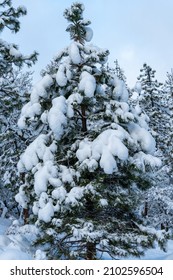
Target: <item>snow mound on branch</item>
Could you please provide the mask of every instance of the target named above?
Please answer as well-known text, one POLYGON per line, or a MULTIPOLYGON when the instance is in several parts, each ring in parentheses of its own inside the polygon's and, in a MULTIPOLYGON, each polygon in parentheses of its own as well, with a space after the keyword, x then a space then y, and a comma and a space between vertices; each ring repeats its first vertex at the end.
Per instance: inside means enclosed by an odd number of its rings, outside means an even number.
POLYGON ((93 30, 89 27, 85 27, 86 34, 85 35, 85 39, 88 43, 89 42, 92 40, 93 36, 93 30))
POLYGON ((43 97, 43 98, 47 97, 47 91, 51 86, 53 84, 53 80, 51 76, 48 74, 47 74, 38 82, 37 82, 33 89, 32 93, 31 94, 31 102, 32 104, 39 101, 39 97, 43 97))
POLYGON ((48 182, 49 182, 51 178, 56 178, 57 176, 57 169, 53 162, 51 161, 46 161, 43 166, 37 166, 38 170, 34 175, 34 186, 35 192, 38 196, 39 195, 43 192, 46 192, 47 190, 48 182))
POLYGON ((83 100, 83 96, 80 95, 82 94, 77 93, 73 93, 68 97, 67 101, 69 105, 69 106, 77 104, 81 104, 83 100))
POLYGON ((69 47, 69 55, 71 59, 73 64, 80 64, 82 60, 82 57, 81 59, 79 48, 77 43, 76 42, 72 42, 70 46, 69 47))
POLYGON ((141 147, 144 152, 151 153, 151 154, 155 152, 156 147, 156 143, 154 139, 150 133, 150 132, 146 130, 146 129, 139 126, 139 125, 132 122, 128 125, 128 130, 132 138, 135 140, 136 144, 140 144, 141 147))
POLYGON ((57 84, 61 87, 63 87, 67 85, 67 81, 70 81, 72 77, 71 67, 69 58, 67 59, 61 64, 60 65, 57 72, 56 76, 56 80, 57 84))
POLYGON ((20 186, 19 191, 15 196, 15 199, 18 204, 24 209, 26 209, 28 204, 28 196, 27 198, 26 194, 24 190, 25 186, 24 184, 20 186))
POLYGON ((38 103, 37 102, 33 104, 31 102, 27 102, 29 103, 25 104, 23 108, 22 107, 21 115, 18 121, 18 126, 20 129, 24 129, 26 125, 26 119, 28 118, 32 118, 36 116, 36 115, 40 115, 41 113, 41 105, 38 103))
POLYGON ((47 74, 36 84, 32 91, 30 99, 30 102, 29 102, 23 106, 20 117, 18 121, 18 126, 20 129, 24 129, 26 125, 26 119, 28 118, 32 118, 36 116, 41 114, 41 106, 39 102, 40 97, 46 98, 47 96, 47 91, 51 86, 53 84, 53 80, 51 76, 47 74))
POLYGON ((84 189, 81 187, 73 187, 67 195, 65 201, 66 204, 71 204, 73 207, 77 205, 78 204, 78 200, 80 200, 82 198, 84 189))
POLYGON ((161 167, 162 163, 160 159, 149 154, 146 154, 141 151, 142 152, 140 152, 136 154, 135 155, 133 159, 133 164, 134 162, 136 166, 144 172, 145 172, 145 166, 150 166, 151 168, 160 167, 161 167))
POLYGON ((65 67, 64 65, 60 65, 56 75, 56 79, 57 83, 60 87, 62 87, 66 86, 67 82, 67 78, 65 74, 65 67))
POLYGON ((12 45, 9 51, 9 54, 15 58, 16 59, 20 58, 21 56, 22 58, 22 54, 18 51, 20 50, 18 50, 13 46, 12 45))
MULTIPOLYGON (((89 140, 85 139, 79 144, 79 148, 76 153, 78 159, 82 164, 82 162, 86 164, 91 168, 91 161, 96 160, 94 161, 99 161, 100 167, 103 168, 104 172, 107 174, 111 174, 115 171, 117 171, 117 163, 115 157, 116 157, 121 160, 124 161, 128 159, 128 150, 126 146, 124 145, 123 141, 127 136, 127 132, 126 132, 122 129, 121 131, 110 129, 103 131, 93 142, 87 141, 89 140), (86 160, 89 159, 89 161, 86 160)), ((97 165, 95 164, 92 166, 94 167, 97 165)))
POLYGON ((52 218, 54 215, 54 209, 52 204, 50 200, 43 208, 39 210, 38 214, 39 220, 41 220, 45 222, 46 223, 50 222, 52 218))
POLYGON ((89 98, 94 96, 94 93, 96 89, 96 81, 94 77, 89 73, 87 71, 83 71, 80 77, 79 90, 84 92, 85 96, 89 97, 89 98))
POLYGON ((114 80, 114 82, 113 83, 115 87, 115 89, 113 91, 113 95, 115 99, 116 100, 124 102, 127 102, 129 98, 129 94, 125 84, 123 80, 121 80, 117 77, 115 75, 114 80))
POLYGON ((22 154, 18 163, 18 169, 20 173, 32 170, 32 168, 38 164, 40 159, 44 161, 42 162, 46 162, 48 160, 53 160, 54 156, 53 157, 53 153, 56 149, 56 145, 54 141, 50 146, 47 146, 47 144, 50 139, 49 135, 40 134, 30 145, 29 145, 23 154, 22 154))
POLYGON ((67 123, 67 119, 66 115, 67 111, 67 106, 65 97, 61 96, 52 100, 52 105, 53 105, 48 114, 48 121, 49 125, 55 136, 56 141, 57 140, 61 140, 60 139, 64 131, 64 127, 66 127, 67 123))
POLYGON ((88 141, 88 139, 84 139, 84 140, 80 142, 79 147, 79 148, 76 153, 76 155, 79 161, 81 162, 85 160, 86 158, 90 158, 91 156, 91 143, 92 142, 88 141))

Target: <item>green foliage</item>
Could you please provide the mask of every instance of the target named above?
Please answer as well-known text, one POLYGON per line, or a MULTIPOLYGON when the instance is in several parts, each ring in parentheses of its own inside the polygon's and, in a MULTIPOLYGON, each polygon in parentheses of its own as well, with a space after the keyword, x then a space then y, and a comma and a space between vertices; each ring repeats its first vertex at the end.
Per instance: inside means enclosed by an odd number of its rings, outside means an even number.
POLYGON ((83 44, 85 40, 86 36, 86 26, 90 25, 91 22, 88 20, 83 20, 83 16, 84 6, 82 3, 78 2, 72 4, 71 8, 67 9, 66 8, 64 12, 64 16, 71 24, 67 27, 66 31, 70 33, 70 38, 75 41, 78 41, 83 44))

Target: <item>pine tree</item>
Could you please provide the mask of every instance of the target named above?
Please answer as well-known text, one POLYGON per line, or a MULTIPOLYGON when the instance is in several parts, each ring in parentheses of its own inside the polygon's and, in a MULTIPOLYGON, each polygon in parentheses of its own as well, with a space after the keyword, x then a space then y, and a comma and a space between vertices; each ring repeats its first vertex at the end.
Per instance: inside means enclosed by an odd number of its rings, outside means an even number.
POLYGON ((127 78, 126 77, 124 73, 124 71, 120 66, 117 59, 116 59, 114 63, 115 63, 115 67, 114 72, 119 79, 124 81, 126 83, 127 78))
POLYGON ((155 137, 156 139, 157 147, 159 150, 159 144, 161 144, 161 141, 159 141, 159 136, 161 135, 162 125, 160 121, 162 112, 161 111, 161 83, 160 83, 156 80, 155 75, 156 71, 154 70, 149 66, 145 63, 144 62, 143 67, 140 71, 141 73, 138 79, 141 85, 142 92, 141 93, 143 97, 143 98, 140 103, 142 108, 150 118, 150 128, 152 133, 155 137))
POLYGON ((2 83, 0 85, 0 91, 1 101, 0 108, 1 114, 0 121, 1 119, 0 141, 1 157, 0 155, 1 165, 0 173, 1 177, 1 200, 6 206, 8 210, 11 214, 18 214, 17 204, 15 203, 14 196, 18 189, 21 182, 18 176, 17 167, 17 162, 19 161, 19 157, 21 153, 26 147, 30 134, 21 131, 18 127, 17 123, 20 113, 22 107, 24 103, 28 102, 28 93, 31 89, 31 73, 29 72, 23 73, 20 71, 15 70, 11 73, 7 74, 6 78, 2 79, 2 83))
POLYGON ((141 84, 141 90, 140 104, 142 108, 150 118, 150 127, 152 130, 153 135, 155 135, 157 146, 160 152, 160 156, 162 157, 163 165, 169 166, 170 171, 172 169, 171 167, 172 157, 171 159, 172 149, 172 116, 173 109, 172 96, 172 74, 167 73, 167 79, 164 85, 162 85, 155 80, 155 71, 145 63, 142 70, 141 69, 142 74, 138 78, 141 84))
MULTIPOLYGON (((29 56, 25 56, 21 54, 17 46, 0 39, 0 95, 1 99, 0 108, 0 120, 1 124, 0 133, 1 166, 0 170, 1 180, 1 188, 0 192, 2 203, 7 206, 9 210, 12 209, 14 215, 14 206, 16 206, 14 199, 14 196, 19 186, 19 179, 17 176, 17 163, 19 159, 19 155, 25 146, 25 142, 27 139, 17 126, 17 122, 22 106, 29 99, 26 95, 31 89, 31 72, 22 73, 21 69, 23 65, 31 66, 36 60, 37 55, 35 52, 29 56)), ((7 28, 14 32, 18 32, 20 28, 19 16, 26 15, 26 9, 23 7, 13 8, 12 1, 6 0, 0 2, 0 32, 7 28)))
POLYGON ((169 171, 168 171, 170 178, 170 183, 173 184, 173 145, 172 141, 173 137, 173 69, 171 69, 171 73, 167 73, 167 78, 162 88, 162 106, 164 114, 164 125, 165 123, 164 129, 164 135, 162 138, 164 149, 165 162, 169 167, 169 171))
POLYGON ((149 132, 140 123, 141 118, 138 113, 132 110, 128 103, 128 92, 125 86, 104 66, 108 59, 109 51, 86 43, 90 41, 93 33, 89 25, 91 21, 83 19, 84 5, 76 1, 70 8, 65 10, 64 15, 70 24, 67 29, 72 40, 71 44, 60 52, 42 73, 42 79, 36 84, 31 93, 30 100, 23 108, 19 121, 19 126, 25 128, 31 125, 40 131, 39 135, 27 148, 20 158, 18 165, 19 172, 25 173, 25 183, 20 186, 16 199, 24 209, 29 208, 30 215, 29 219, 30 223, 35 222, 40 229, 39 244, 45 245, 49 259, 100 259, 106 252, 113 258, 124 257, 128 255, 140 256, 145 248, 152 247, 156 238, 163 246, 164 240, 163 235, 142 225, 140 217, 136 211, 139 198, 142 194, 142 190, 147 188, 149 183, 145 173, 149 174, 150 167, 160 166, 160 160, 153 156, 155 149, 155 141, 149 132))
POLYGON ((152 134, 156 136, 157 145, 159 153, 159 156, 162 160, 162 168, 153 174, 152 185, 154 186, 147 192, 143 203, 145 211, 142 212, 145 213, 144 217, 146 223, 152 224, 154 227, 159 228, 171 229, 172 225, 170 221, 172 220, 172 205, 170 202, 170 198, 172 197, 172 193, 170 184, 171 182, 170 178, 172 158, 171 157, 172 121, 171 114, 171 103, 170 92, 171 86, 166 86, 170 83, 171 79, 169 74, 169 78, 163 86, 155 80, 155 71, 150 67, 145 63, 141 72, 142 72, 138 79, 139 81, 136 85, 132 96, 138 98, 131 98, 137 102, 138 110, 140 110, 141 114, 147 114, 149 117, 150 122, 149 122, 152 134))

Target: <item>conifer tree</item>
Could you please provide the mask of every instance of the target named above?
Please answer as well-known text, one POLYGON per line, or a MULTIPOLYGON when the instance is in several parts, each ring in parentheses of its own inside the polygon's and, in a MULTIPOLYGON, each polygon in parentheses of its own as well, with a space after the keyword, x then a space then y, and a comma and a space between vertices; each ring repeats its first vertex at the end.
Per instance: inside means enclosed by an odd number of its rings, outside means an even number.
POLYGON ((71 44, 60 52, 42 73, 42 78, 34 87, 31 93, 30 100, 23 108, 18 124, 22 128, 30 127, 39 129, 40 135, 29 145, 21 156, 18 165, 19 173, 25 173, 25 183, 20 186, 16 199, 23 208, 29 208, 30 214, 29 223, 35 222, 40 231, 39 244, 46 245, 45 249, 50 259, 99 259, 106 253, 113 258, 125 257, 129 255, 140 256, 145 248, 152 247, 156 238, 164 246, 164 234, 160 233, 142 225, 141 220, 136 211, 136 206, 143 189, 148 187, 148 180, 146 176, 150 169, 160 166, 160 160, 153 156, 155 149, 155 141, 148 130, 144 128, 144 121, 135 109, 130 108, 128 101, 128 91, 121 81, 104 66, 108 59, 109 51, 87 43, 92 39, 93 32, 89 26, 90 21, 83 19, 84 5, 77 1, 63 13, 69 24, 67 30, 70 34, 71 44))
POLYGON ((140 71, 141 73, 138 79, 141 85, 141 89, 142 91, 141 93, 143 98, 140 103, 142 108, 150 118, 150 128, 153 135, 155 136, 156 140, 157 147, 160 148, 158 144, 162 142, 160 140, 159 142, 159 137, 161 134, 160 132, 162 128, 160 121, 162 112, 161 111, 161 83, 160 83, 156 80, 155 75, 156 71, 154 70, 149 66, 145 63, 144 62, 143 67, 140 71))
POLYGON ((162 88, 162 106, 164 114, 164 122, 165 124, 164 135, 162 138, 163 145, 164 147, 164 151, 165 161, 169 169, 170 183, 173 184, 173 140, 172 142, 173 136, 173 69, 171 69, 171 73, 167 73, 167 78, 162 88))
POLYGON ((114 71, 116 75, 119 79, 124 81, 126 84, 126 80, 127 80, 125 75, 124 72, 124 71, 120 66, 117 59, 116 59, 114 63, 115 63, 115 67, 114 71))
MULTIPOLYGON (((17 163, 19 159, 19 155, 24 148, 26 139, 17 126, 17 121, 23 104, 28 100, 26 95, 31 89, 31 72, 22 73, 22 66, 24 65, 31 66, 36 60, 37 55, 35 52, 29 56, 25 56, 20 53, 18 46, 0 39, 0 96, 1 100, 0 107, 0 120, 1 124, 0 133, 0 154, 1 166, 0 170, 1 182, 1 187, 0 192, 2 203, 8 207, 14 210, 15 203, 14 196, 19 186, 19 180, 17 174, 17 163)), ((20 28, 20 23, 19 19, 21 15, 26 15, 26 11, 25 7, 21 6, 16 9, 12 7, 12 1, 8 0, 0 1, 0 32, 7 28, 14 32, 18 32, 20 28)))
POLYGON ((172 196, 171 185, 171 162, 172 164, 171 152, 172 148, 171 147, 172 132, 171 103, 170 93, 171 87, 171 75, 168 75, 168 79, 163 86, 155 80, 155 71, 150 67, 146 64, 144 64, 139 77, 136 85, 134 89, 133 94, 131 99, 136 102, 136 106, 138 106, 138 111, 140 110, 141 114, 147 114, 149 117, 149 122, 152 134, 155 135, 160 158, 162 159, 162 168, 153 174, 152 185, 154 186, 146 194, 144 201, 144 210, 143 210, 145 222, 153 225, 154 227, 159 228, 172 229, 172 223, 170 222, 172 219, 172 204, 170 199, 172 196))

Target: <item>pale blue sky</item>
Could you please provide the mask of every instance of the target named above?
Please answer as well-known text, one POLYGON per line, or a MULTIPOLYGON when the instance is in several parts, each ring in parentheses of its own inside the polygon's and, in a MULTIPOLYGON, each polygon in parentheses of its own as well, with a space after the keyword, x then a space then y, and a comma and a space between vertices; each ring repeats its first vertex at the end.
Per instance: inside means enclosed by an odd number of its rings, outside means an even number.
MULTIPOLYGON (((173 67, 173 0, 82 0, 85 6, 84 17, 91 20, 91 27, 94 32, 92 43, 100 47, 107 48, 110 50, 109 64, 113 65, 113 60, 118 59, 120 65, 124 70, 127 77, 129 85, 133 86, 139 73, 139 71, 144 62, 148 63, 152 68, 156 70, 156 75, 159 80, 163 82, 166 77, 166 71, 170 72, 173 67)), ((67 23, 63 16, 64 9, 70 6, 75 1, 69 0, 13 0, 14 6, 23 5, 26 7, 28 12, 27 16, 21 18, 21 28, 18 34, 14 35, 9 32, 2 32, 3 39, 17 43, 20 47, 21 52, 28 54, 35 50, 39 52, 38 62, 34 68, 34 81, 38 80, 40 71, 49 63, 53 56, 59 52, 63 48, 69 45, 70 41, 69 35, 66 31, 67 23)))

